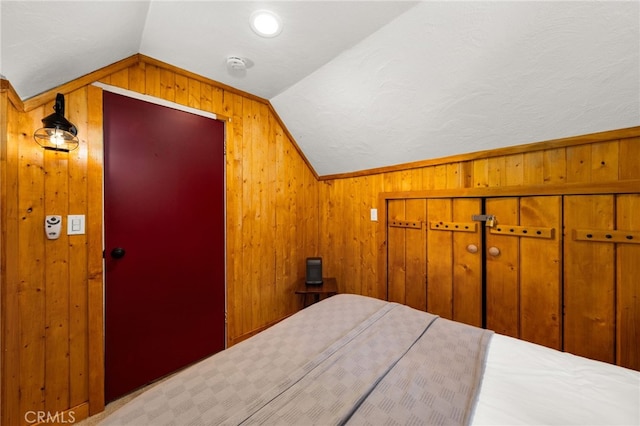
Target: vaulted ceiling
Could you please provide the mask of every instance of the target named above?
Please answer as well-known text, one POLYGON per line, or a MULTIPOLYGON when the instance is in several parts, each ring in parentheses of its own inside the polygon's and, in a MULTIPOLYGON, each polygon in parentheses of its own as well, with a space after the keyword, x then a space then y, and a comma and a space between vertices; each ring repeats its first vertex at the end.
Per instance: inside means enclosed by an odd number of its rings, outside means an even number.
POLYGON ((269 100, 319 176, 344 173, 451 155, 640 125, 640 3, 636 1, 571 1, 567 2, 525 1, 239 1, 11 1, 1 0, 0 72, 24 100, 137 53, 140 53, 269 100), (275 38, 260 38, 249 26, 250 13, 265 8, 281 16, 283 31, 275 38), (248 68, 239 71, 226 66, 228 56, 243 58, 248 68))

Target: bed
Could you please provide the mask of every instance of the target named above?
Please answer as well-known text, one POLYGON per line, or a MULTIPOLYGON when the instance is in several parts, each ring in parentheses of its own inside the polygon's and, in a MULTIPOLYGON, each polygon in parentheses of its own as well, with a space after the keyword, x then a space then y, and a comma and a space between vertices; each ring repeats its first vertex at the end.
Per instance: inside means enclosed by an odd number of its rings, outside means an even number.
POLYGON ((253 337, 191 366, 141 394, 102 421, 100 425, 205 425, 274 424, 429 425, 434 424, 513 425, 517 424, 640 425, 640 373, 635 371, 557 351, 442 318, 398 304, 357 295, 340 294, 316 303, 253 337))

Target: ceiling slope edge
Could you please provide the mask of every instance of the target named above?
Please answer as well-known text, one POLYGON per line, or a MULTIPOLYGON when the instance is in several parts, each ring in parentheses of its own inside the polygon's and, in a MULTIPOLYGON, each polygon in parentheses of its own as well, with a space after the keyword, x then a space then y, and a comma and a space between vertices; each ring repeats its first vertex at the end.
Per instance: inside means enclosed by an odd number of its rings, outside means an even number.
POLYGON ((269 100, 263 98, 219 82, 147 56, 138 53, 106 66, 80 77, 60 85, 27 99, 22 100, 9 81, 5 79, 0 79, 0 90, 8 92, 10 101, 19 112, 28 112, 45 104, 53 101, 58 93, 67 94, 85 86, 95 83, 109 75, 141 63, 147 64, 174 71, 180 74, 217 87, 252 100, 265 104, 276 121, 282 128, 284 133, 289 139, 297 152, 311 172, 315 179, 320 179, 318 174, 269 100))
POLYGON ((640 138, 640 125, 618 129, 612 129, 598 132, 542 141, 538 141, 522 144, 452 155, 424 160, 350 172, 318 176, 320 181, 350 178, 368 176, 385 173, 403 171, 432 166, 442 165, 457 162, 463 162, 509 155, 519 154, 558 148, 562 148, 621 139, 640 138))

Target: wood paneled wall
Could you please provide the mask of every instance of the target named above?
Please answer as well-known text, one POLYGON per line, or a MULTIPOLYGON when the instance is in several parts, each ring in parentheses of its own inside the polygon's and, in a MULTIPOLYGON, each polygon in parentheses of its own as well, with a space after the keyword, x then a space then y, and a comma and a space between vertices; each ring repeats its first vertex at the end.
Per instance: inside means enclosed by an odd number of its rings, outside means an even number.
POLYGON ((385 219, 379 216, 379 222, 370 221, 370 208, 377 208, 379 215, 383 214, 385 194, 390 198, 405 198, 410 191, 424 198, 436 196, 489 196, 516 195, 520 193, 561 194, 577 187, 606 186, 614 193, 617 183, 640 180, 640 127, 620 130, 480 152, 349 174, 320 177, 320 254, 326 259, 327 269, 338 278, 339 290, 386 298, 386 286, 384 264, 380 259, 384 254, 384 227, 377 226, 385 219))
POLYGON ((1 274, 2 380, 2 425, 26 424, 25 413, 39 411, 61 416, 58 420, 80 419, 103 409, 102 194, 103 143, 102 134, 102 89, 90 84, 96 81, 171 101, 226 117, 227 307, 227 342, 231 344, 297 311, 302 305, 294 293, 295 281, 304 276, 304 258, 318 255, 318 179, 266 101, 140 55, 131 58, 23 103, 6 83, 0 95, 2 111, 0 150, 1 156, 0 211, 2 226, 0 245, 1 274), (56 90, 66 95, 66 117, 78 127, 80 148, 69 153, 42 150, 33 140, 33 132, 41 126, 41 119, 51 113, 56 90), (87 221, 87 234, 68 237, 64 231, 58 240, 46 240, 43 230, 45 214, 85 214, 87 221))
POLYGON ((471 191, 477 188, 495 189, 494 194, 513 193, 514 189, 537 186, 556 194, 576 183, 598 185, 640 179, 640 128, 636 128, 427 161, 345 175, 317 177, 267 101, 140 55, 136 55, 23 102, 4 80, 0 92, 0 245, 1 409, 2 425, 24 424, 26 411, 72 410, 76 420, 103 409, 102 300, 102 89, 90 84, 97 81, 215 113, 227 117, 226 193, 228 344, 232 344, 301 309, 301 302, 293 294, 295 281, 304 275, 304 259, 309 256, 323 256, 325 274, 337 277, 340 291, 386 298, 382 257, 385 241, 379 222, 370 221, 370 208, 382 209, 384 194, 406 191, 425 191, 429 196, 444 190, 471 191), (68 154, 43 151, 31 138, 42 118, 51 113, 56 91, 66 95, 66 116, 79 127, 80 148, 68 154), (88 227, 86 236, 63 236, 51 242, 44 238, 43 223, 45 214, 86 214, 88 227))

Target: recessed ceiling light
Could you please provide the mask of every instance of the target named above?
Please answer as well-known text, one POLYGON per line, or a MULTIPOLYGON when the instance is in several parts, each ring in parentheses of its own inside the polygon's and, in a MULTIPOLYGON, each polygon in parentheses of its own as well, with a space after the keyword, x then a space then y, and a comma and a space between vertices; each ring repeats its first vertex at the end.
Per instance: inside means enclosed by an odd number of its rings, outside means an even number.
POLYGON ((251 28, 259 35, 263 37, 276 37, 282 30, 282 23, 280 18, 275 13, 265 10, 260 10, 252 13, 250 20, 251 28))

